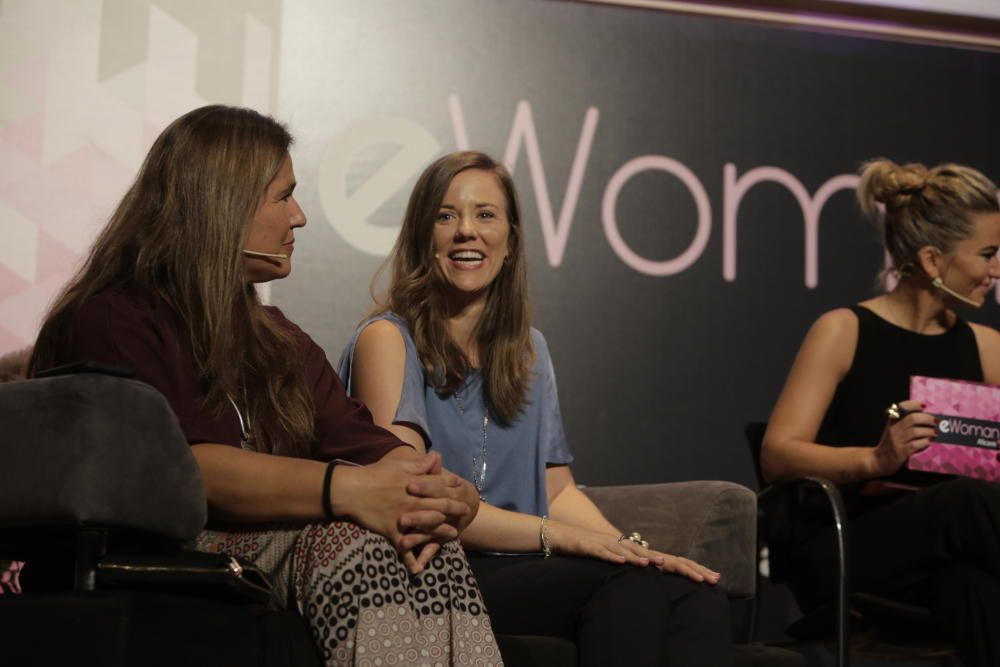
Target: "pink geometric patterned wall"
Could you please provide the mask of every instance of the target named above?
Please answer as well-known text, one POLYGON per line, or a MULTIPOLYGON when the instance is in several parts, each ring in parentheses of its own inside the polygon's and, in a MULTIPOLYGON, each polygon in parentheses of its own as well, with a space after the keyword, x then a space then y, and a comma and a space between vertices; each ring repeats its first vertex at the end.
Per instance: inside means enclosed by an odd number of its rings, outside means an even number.
POLYGON ((281 0, 245 0, 212 4, 195 0, 74 0, 67 2, 5 2, 0 3, 0 355, 32 343, 42 314, 73 271, 133 177, 152 139, 173 118, 200 105, 217 102, 251 106, 267 113, 272 108, 281 0))

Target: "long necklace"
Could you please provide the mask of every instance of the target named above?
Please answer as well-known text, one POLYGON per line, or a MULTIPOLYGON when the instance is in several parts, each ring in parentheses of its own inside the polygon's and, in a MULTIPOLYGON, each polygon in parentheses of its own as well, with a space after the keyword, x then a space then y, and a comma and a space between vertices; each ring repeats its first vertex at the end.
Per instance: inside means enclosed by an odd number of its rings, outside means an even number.
MULTIPOLYGON (((483 492, 485 488, 487 469, 488 425, 489 421, 488 412, 484 396, 484 410, 482 432, 481 459, 474 455, 472 462, 472 471, 473 483, 481 500, 486 501, 483 492)), ((460 414, 465 415, 465 408, 457 390, 452 395, 460 414)))
POLYGON ((246 391, 246 387, 244 385, 243 390, 244 403, 247 410, 245 419, 236 402, 231 395, 227 394, 227 398, 230 402, 236 413, 240 425, 241 447, 246 450, 254 451, 255 449, 252 443, 252 428, 250 420, 249 407, 246 391))

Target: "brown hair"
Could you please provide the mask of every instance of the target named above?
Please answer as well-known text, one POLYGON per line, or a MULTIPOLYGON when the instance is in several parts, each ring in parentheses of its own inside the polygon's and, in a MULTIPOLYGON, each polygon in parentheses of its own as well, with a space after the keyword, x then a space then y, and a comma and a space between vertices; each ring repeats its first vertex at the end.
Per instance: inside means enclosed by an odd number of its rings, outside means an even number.
POLYGON ((28 364, 31 353, 31 346, 16 350, 0 356, 0 383, 26 379, 27 375, 28 364))
POLYGON ((31 374, 52 365, 76 309, 94 294, 111 287, 126 287, 160 294, 185 324, 190 347, 207 394, 205 409, 218 415, 230 396, 240 401, 245 388, 257 446, 263 451, 305 457, 313 436, 313 409, 291 335, 279 327, 265 311, 246 275, 242 253, 250 221, 260 205, 265 191, 285 159, 293 138, 281 124, 252 110, 215 105, 195 109, 172 122, 154 142, 136 178, 93 245, 83 266, 52 306, 42 326, 31 361, 31 374))
POLYGON ((947 254, 956 242, 968 238, 973 231, 969 214, 998 212, 997 186, 980 172, 972 168, 954 164, 944 164, 929 169, 922 164, 910 163, 901 166, 881 157, 867 162, 860 169, 861 178, 857 191, 857 196, 862 209, 873 220, 880 221, 883 228, 885 246, 897 270, 904 273, 917 267, 917 254, 920 248, 931 245, 947 254), (879 211, 878 203, 884 204, 883 212, 879 211))
POLYGON ((501 420, 512 421, 526 404, 535 354, 530 331, 530 312, 519 203, 511 176, 502 164, 481 152, 465 151, 443 156, 427 167, 418 180, 411 194, 399 236, 387 262, 392 268, 391 284, 383 295, 375 299, 377 305, 372 314, 392 311, 405 320, 414 341, 426 374, 441 394, 451 394, 459 388, 470 370, 469 360, 448 334, 444 277, 434 259, 433 230, 442 201, 450 184, 457 174, 472 168, 494 173, 505 196, 509 227, 508 258, 490 287, 485 308, 473 334, 484 376, 484 389, 491 409, 501 420))

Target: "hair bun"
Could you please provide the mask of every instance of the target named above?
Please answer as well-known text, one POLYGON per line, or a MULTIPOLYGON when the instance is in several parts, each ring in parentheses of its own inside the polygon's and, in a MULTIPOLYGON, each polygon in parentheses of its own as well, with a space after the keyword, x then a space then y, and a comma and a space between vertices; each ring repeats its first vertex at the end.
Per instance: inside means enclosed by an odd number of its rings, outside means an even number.
POLYGON ((905 207, 914 195, 920 194, 928 184, 930 172, 923 164, 912 163, 901 166, 887 159, 881 158, 864 163, 860 170, 861 179, 858 189, 858 200, 863 210, 871 217, 878 217, 877 203, 882 203, 889 211, 905 207))

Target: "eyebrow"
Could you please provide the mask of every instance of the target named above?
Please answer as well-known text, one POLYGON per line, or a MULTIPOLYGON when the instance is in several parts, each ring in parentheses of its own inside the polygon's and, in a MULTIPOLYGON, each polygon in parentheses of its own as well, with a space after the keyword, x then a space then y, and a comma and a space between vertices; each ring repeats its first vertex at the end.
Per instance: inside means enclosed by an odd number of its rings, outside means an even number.
MULTIPOLYGON (((499 208, 498 204, 487 202, 477 202, 475 205, 476 208, 485 208, 490 207, 495 208, 499 208)), ((443 203, 440 208, 445 209, 457 210, 457 207, 450 204, 445 204, 443 203)))

